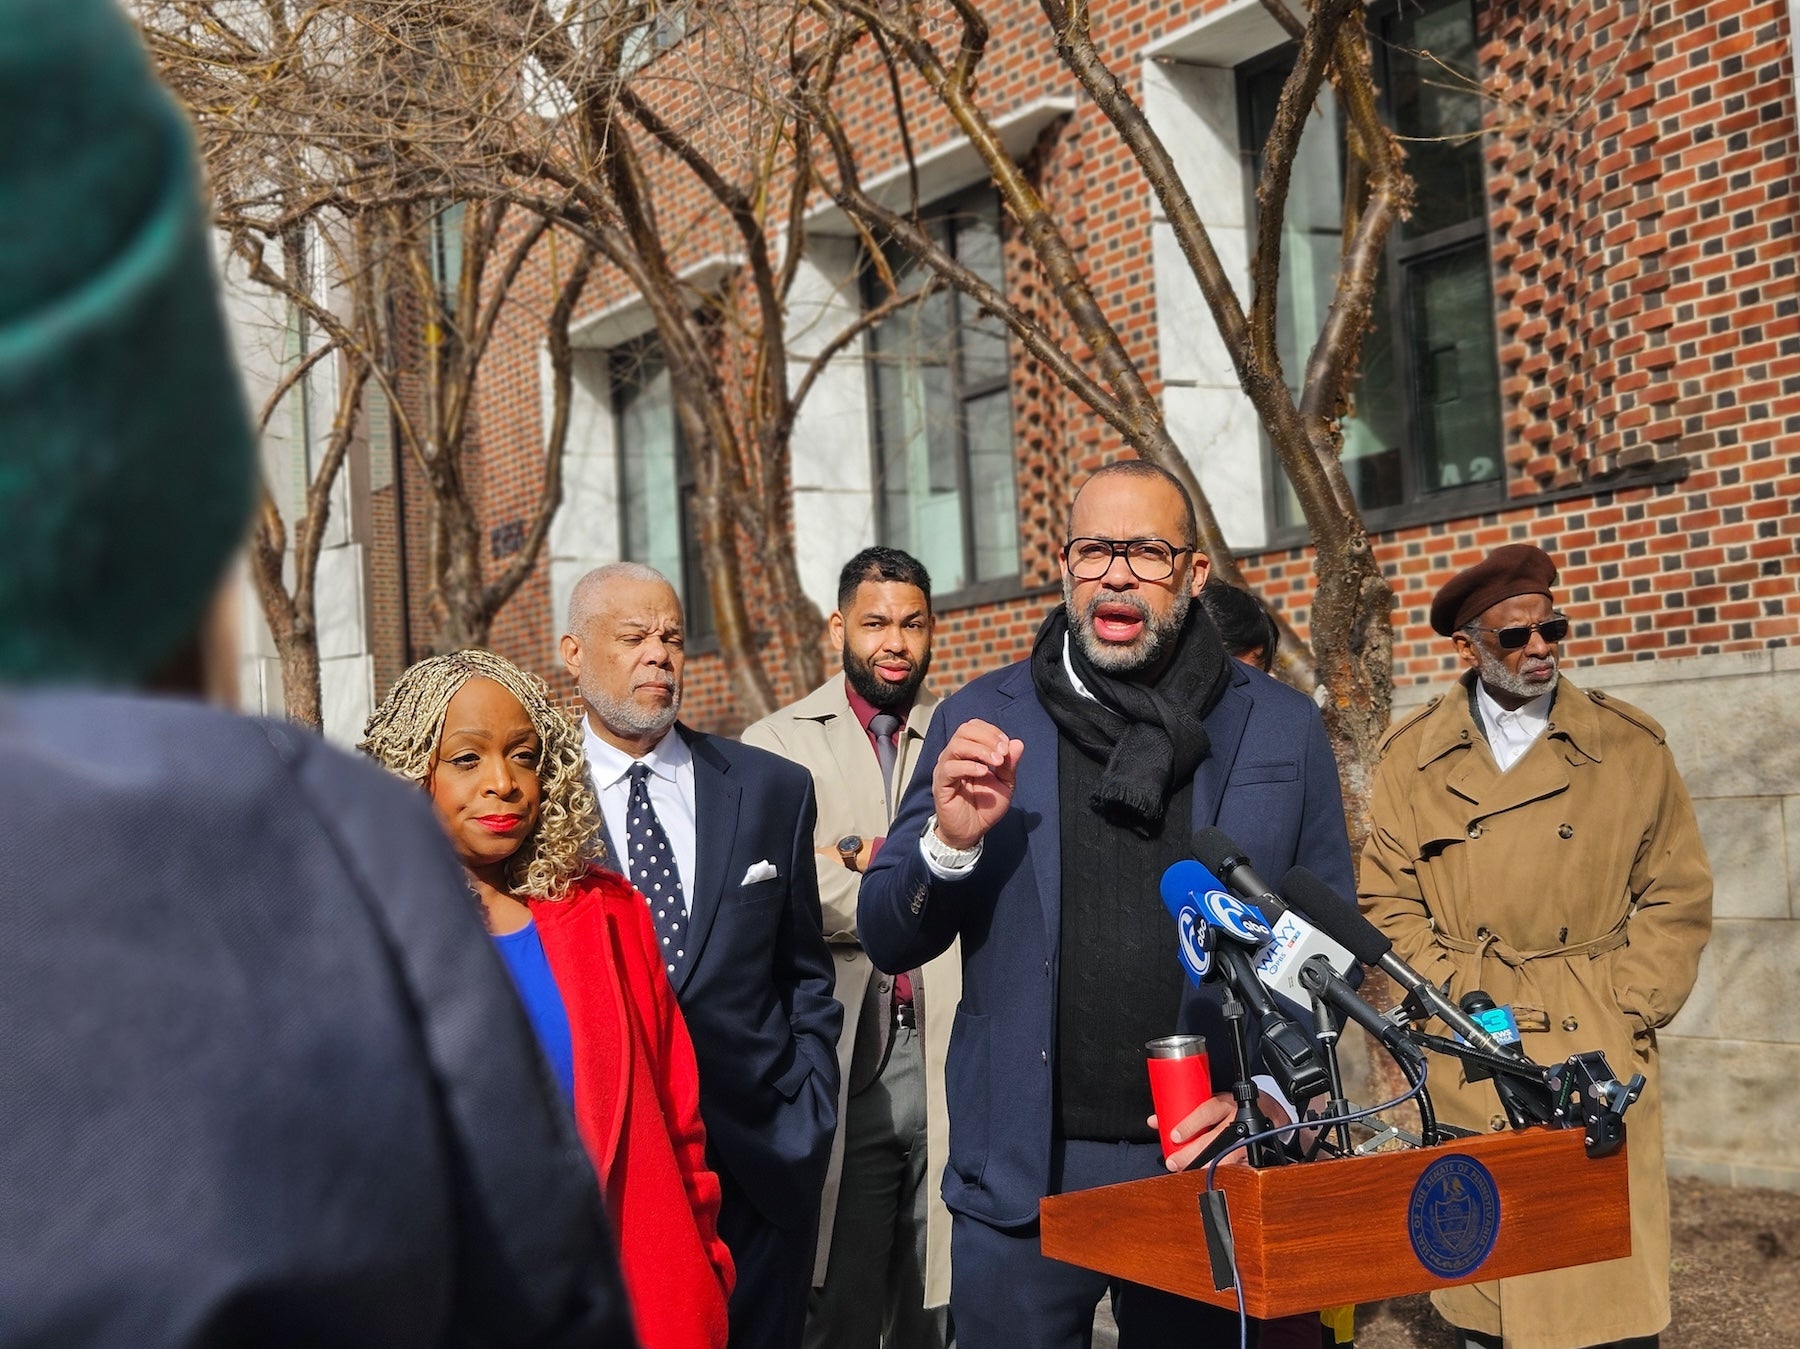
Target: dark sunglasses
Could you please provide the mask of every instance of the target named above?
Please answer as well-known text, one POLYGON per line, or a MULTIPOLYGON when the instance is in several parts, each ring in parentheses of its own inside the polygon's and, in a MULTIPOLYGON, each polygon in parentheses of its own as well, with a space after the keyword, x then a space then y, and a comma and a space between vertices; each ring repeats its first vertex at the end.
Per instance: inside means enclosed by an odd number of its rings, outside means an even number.
POLYGON ((1549 645, 1557 645, 1567 637, 1570 623, 1566 616, 1557 615, 1545 621, 1528 625, 1499 628, 1489 628, 1474 624, 1465 625, 1467 630, 1473 632, 1488 632, 1493 634, 1499 647, 1505 650, 1518 650, 1528 645, 1532 632, 1537 631, 1549 645))

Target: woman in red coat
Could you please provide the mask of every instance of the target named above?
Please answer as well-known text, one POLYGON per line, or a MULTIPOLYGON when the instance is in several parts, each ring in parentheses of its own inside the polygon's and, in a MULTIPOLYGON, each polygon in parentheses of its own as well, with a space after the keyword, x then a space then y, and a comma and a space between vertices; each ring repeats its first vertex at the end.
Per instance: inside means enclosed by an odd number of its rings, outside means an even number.
POLYGON ((640 1339, 645 1349, 723 1349, 734 1268, 716 1229, 720 1183, 706 1165, 694 1052, 660 959, 645 900, 626 880, 588 864, 598 847, 599 826, 577 730, 548 700, 541 683, 491 652, 470 650, 419 662, 402 675, 366 726, 363 751, 429 791, 555 1073, 573 1102, 578 1127, 600 1178, 640 1339))

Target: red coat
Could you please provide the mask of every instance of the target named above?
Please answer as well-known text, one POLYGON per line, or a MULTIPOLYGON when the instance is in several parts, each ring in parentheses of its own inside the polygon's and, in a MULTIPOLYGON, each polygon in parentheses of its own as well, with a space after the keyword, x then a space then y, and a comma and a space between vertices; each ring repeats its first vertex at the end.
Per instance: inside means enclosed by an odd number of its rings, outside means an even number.
POLYGON ((720 1182, 706 1165, 695 1052, 662 965, 645 901, 629 883, 612 873, 594 868, 560 901, 528 901, 569 1020, 573 1053, 576 1123, 598 1173, 620 1252, 621 1267, 643 1349, 722 1349, 727 1335, 726 1303, 735 1279, 731 1258, 717 1231, 720 1182))

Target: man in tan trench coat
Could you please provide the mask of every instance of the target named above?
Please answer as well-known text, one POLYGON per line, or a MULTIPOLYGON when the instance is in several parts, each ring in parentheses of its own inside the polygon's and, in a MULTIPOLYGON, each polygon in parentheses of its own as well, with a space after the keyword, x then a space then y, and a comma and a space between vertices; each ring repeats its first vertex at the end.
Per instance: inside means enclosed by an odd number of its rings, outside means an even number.
MULTIPOLYGON (((1655 720, 1614 698, 1575 687, 1557 668, 1568 621, 1552 605, 1555 563, 1535 546, 1510 544, 1448 582, 1431 605, 1434 629, 1451 638, 1466 669, 1460 684, 1391 730, 1377 771, 1360 878, 1360 905, 1405 961, 1458 997, 1478 987, 1514 1011, 1528 1057, 1548 1065, 1579 1051, 1602 1050, 1619 1078, 1642 1072, 1649 1084, 1627 1117, 1633 1255, 1627 1259, 1445 1290, 1432 1300, 1469 1346, 1562 1349, 1611 1344, 1652 1345, 1669 1319, 1669 1232, 1656 1035, 1687 999, 1711 922, 1712 880, 1691 803, 1655 720)), ((1445 1121, 1483 1130, 1506 1126, 1491 1083, 1466 1083, 1437 1062, 1431 1079, 1434 1101, 1445 1121)))
POLYGON ((860 880, 914 771, 937 698, 923 691, 933 632, 929 575, 918 561, 900 550, 876 547, 859 552, 843 569, 830 637, 842 654, 844 673, 745 730, 742 739, 809 768, 820 804, 815 835, 824 929, 834 956, 837 998, 844 1007, 838 1125, 825 1186, 805 1346, 815 1349, 944 1349, 950 1287, 950 1228, 940 1184, 948 1152, 948 1119, 943 1090, 945 1058, 962 983, 959 947, 898 979, 875 971, 857 941, 856 912, 860 880))

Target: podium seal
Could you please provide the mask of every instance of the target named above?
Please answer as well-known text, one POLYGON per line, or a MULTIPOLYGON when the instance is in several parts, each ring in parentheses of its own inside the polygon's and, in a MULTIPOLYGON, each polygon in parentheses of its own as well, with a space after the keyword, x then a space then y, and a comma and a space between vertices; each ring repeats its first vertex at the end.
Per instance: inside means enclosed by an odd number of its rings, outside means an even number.
POLYGON ((1476 1271, 1492 1252, 1498 1234, 1500 1209, 1497 1187, 1489 1170, 1469 1154, 1450 1154, 1427 1165, 1414 1185, 1408 1209, 1408 1232, 1415 1255, 1425 1269, 1440 1278, 1457 1279, 1476 1271))

